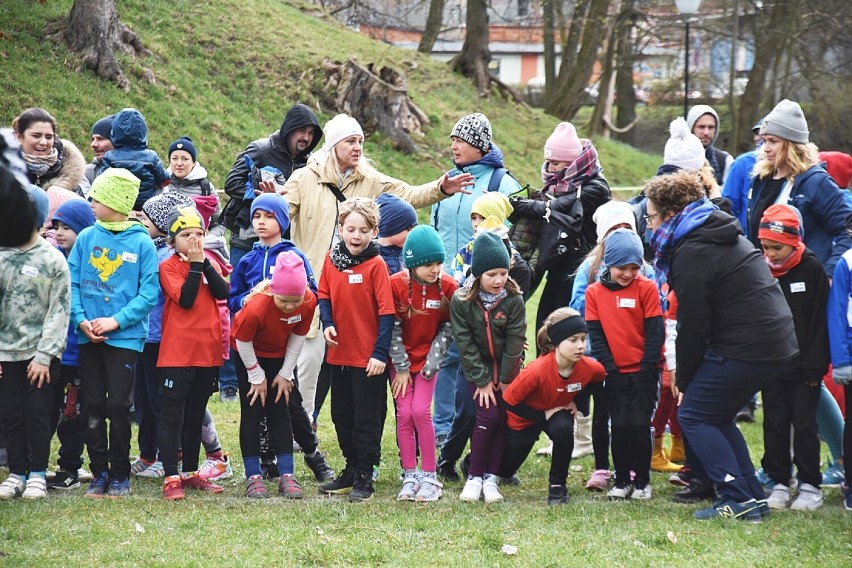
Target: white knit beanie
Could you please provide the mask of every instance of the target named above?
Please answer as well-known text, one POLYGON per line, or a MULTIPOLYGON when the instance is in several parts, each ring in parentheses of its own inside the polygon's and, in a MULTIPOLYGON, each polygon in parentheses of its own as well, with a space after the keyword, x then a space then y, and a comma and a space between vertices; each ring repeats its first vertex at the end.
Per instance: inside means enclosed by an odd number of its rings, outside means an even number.
POLYGON ((598 207, 593 216, 593 220, 596 224, 597 238, 597 243, 601 243, 612 228, 622 224, 628 224, 633 231, 636 232, 636 219, 631 205, 626 202, 612 200, 598 207))
POLYGON ((338 114, 326 123, 323 132, 325 141, 322 150, 329 151, 339 142, 351 136, 356 135, 360 136, 363 141, 364 135, 363 130, 356 119, 346 114, 338 114))
POLYGON ((701 169, 705 162, 705 149, 700 139, 691 133, 686 121, 681 116, 670 122, 670 138, 665 145, 664 156, 664 164, 674 166, 682 169, 696 171, 701 169))
POLYGON ((803 111, 799 104, 788 99, 784 99, 776 105, 774 109, 765 118, 760 131, 760 135, 772 135, 794 143, 805 144, 809 143, 809 129, 803 111))

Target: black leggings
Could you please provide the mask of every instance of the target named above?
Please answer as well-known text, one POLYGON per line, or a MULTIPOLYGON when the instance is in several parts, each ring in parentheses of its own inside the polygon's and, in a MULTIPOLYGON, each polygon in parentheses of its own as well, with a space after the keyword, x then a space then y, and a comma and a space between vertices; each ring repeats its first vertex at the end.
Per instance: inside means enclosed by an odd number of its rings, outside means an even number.
POLYGON ((198 470, 202 428, 208 399, 216 385, 219 367, 188 367, 186 368, 161 368, 161 378, 165 384, 172 380, 175 384, 180 383, 179 387, 161 390, 161 414, 158 429, 158 439, 160 455, 166 477, 178 474, 178 458, 179 448, 183 450, 183 472, 188 473, 198 470))
MULTIPOLYGON (((234 361, 234 365, 239 387, 241 413, 239 434, 241 451, 244 458, 249 457, 260 456, 261 417, 265 417, 272 449, 274 455, 293 453, 293 432, 290 413, 284 396, 276 403, 277 390, 271 389, 271 380, 275 378, 283 363, 284 358, 258 358, 258 362, 264 371, 267 378, 267 392, 266 403, 262 406, 259 396, 251 406, 247 395, 251 385, 248 381, 248 371, 238 354, 234 361)), ((298 397, 301 408, 301 397, 298 393, 298 389, 294 388, 290 395, 292 404, 294 395, 298 397)))
POLYGON ((630 483, 630 471, 635 471, 635 486, 644 488, 650 480, 650 464, 653 444, 651 430, 651 424, 659 390, 659 380, 656 384, 644 378, 639 378, 637 374, 623 374, 616 377, 607 378, 604 391, 612 425, 612 454, 616 477, 616 483, 623 485, 630 483))
POLYGON ((594 404, 592 426, 592 437, 595 465, 595 469, 609 470, 609 450, 610 444, 609 421, 609 415, 604 394, 604 383, 591 383, 585 386, 583 390, 575 399, 578 410, 585 416, 589 416, 590 408, 589 402, 593 398, 594 404))
MULTIPOLYGON (((52 433, 50 429, 50 415, 53 410, 53 385, 45 383, 39 389, 27 379, 27 368, 31 360, 12 362, 2 362, 3 377, 0 381, 0 431, 4 432, 7 446, 9 473, 25 477, 31 471, 46 471, 48 463, 52 433)), ((59 380, 59 359, 53 359, 49 368, 51 382, 59 380)))
POLYGON ((553 449, 549 475, 549 485, 565 485, 574 447, 574 419, 570 412, 562 410, 553 414, 549 420, 543 425, 537 424, 522 430, 507 429, 506 444, 500 469, 500 476, 509 477, 515 474, 526 459, 543 430, 553 440, 553 449))

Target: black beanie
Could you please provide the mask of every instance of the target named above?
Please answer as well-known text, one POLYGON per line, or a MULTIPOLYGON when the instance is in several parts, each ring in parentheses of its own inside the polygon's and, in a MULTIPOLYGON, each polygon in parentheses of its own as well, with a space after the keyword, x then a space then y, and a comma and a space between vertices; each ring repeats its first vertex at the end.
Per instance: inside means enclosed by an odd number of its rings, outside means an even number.
POLYGON ((472 275, 477 278, 485 272, 498 268, 510 269, 510 260, 507 248, 500 237, 496 234, 491 232, 483 232, 476 237, 473 247, 471 270, 472 275))

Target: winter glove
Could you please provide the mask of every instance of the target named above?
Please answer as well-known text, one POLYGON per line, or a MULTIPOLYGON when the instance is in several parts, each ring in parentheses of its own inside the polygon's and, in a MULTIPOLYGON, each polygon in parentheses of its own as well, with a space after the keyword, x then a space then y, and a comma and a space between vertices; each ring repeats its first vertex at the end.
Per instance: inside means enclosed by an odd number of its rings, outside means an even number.
POLYGON ((835 383, 839 385, 848 386, 852 385, 852 365, 846 365, 848 366, 837 367, 833 368, 832 377, 835 383))

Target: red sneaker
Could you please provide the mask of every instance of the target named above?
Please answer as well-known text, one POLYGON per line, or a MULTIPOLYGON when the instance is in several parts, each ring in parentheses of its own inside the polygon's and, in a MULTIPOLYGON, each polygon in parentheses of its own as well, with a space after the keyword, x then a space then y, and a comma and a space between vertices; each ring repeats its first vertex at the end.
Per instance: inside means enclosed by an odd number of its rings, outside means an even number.
POLYGON ((165 478, 163 486, 163 495, 166 500, 180 500, 185 498, 185 494, 180 476, 170 476, 165 478))
POLYGON ((181 480, 183 488, 194 489, 201 491, 216 493, 220 493, 224 491, 224 487, 212 483, 194 473, 180 479, 181 480))

